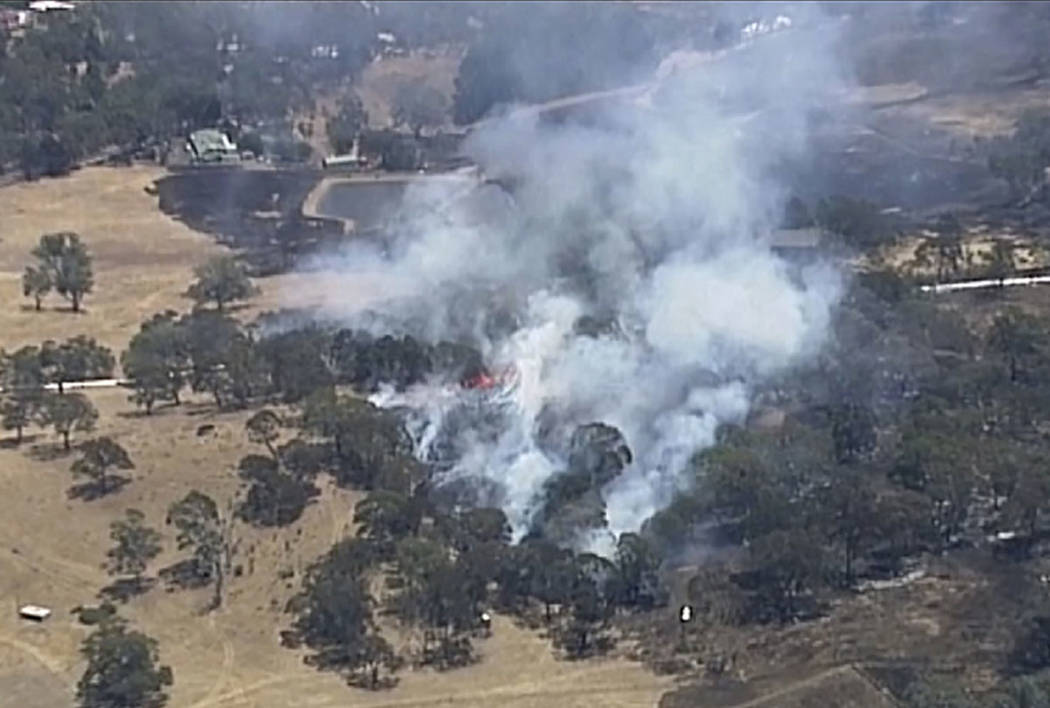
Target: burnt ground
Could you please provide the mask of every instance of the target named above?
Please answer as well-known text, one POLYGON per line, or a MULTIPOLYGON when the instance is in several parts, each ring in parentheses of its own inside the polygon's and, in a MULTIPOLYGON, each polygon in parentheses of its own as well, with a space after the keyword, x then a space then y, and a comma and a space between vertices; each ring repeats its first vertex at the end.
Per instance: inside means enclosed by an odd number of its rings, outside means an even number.
MULTIPOLYGON (((339 241, 345 234, 341 219, 353 221, 357 231, 370 231, 391 216, 389 206, 401 196, 404 186, 384 179, 372 184, 363 179, 330 187, 316 210, 330 218, 302 215, 303 201, 325 176, 317 170, 270 170, 215 167, 183 170, 156 181, 160 210, 200 232, 209 233, 220 243, 240 251, 263 275, 290 270, 302 255, 339 241)), ((866 199, 885 207, 900 207, 909 211, 928 212, 964 206, 969 210, 1003 203, 1004 185, 990 176, 984 161, 965 152, 963 144, 946 132, 909 117, 884 113, 862 123, 826 119, 818 127, 806 162, 780 166, 779 174, 792 192, 810 203, 834 193, 866 199)), ((1017 217, 1031 222, 1033 216, 1021 214, 1017 217)), ((990 215, 997 221, 1003 214, 990 215)))
MULTIPOLYGON (((660 706, 813 706, 834 705, 881 708, 895 703, 874 685, 890 686, 897 694, 907 689, 907 669, 920 668, 959 677, 971 687, 989 687, 1001 678, 1010 643, 1032 613, 1045 606, 1046 590, 1035 581, 1041 561, 1017 565, 976 553, 932 562, 929 576, 904 587, 830 598, 827 612, 819 619, 786 626, 695 627, 683 651, 676 651, 679 630, 670 610, 639 621, 629 634, 639 636, 639 657, 651 665, 676 661, 684 668, 682 686, 665 694, 660 706), (735 654, 733 670, 716 678, 708 672, 712 657, 735 654)), ((961 208, 977 213, 992 233, 1004 229, 1038 232, 1050 219, 1049 211, 1037 205, 1025 210, 1003 208, 1003 185, 989 176, 984 159, 948 125, 939 125, 933 110, 947 110, 950 96, 953 117, 969 95, 987 101, 989 86, 963 86, 954 91, 951 83, 972 74, 961 70, 952 76, 929 82, 937 94, 871 112, 861 121, 826 120, 814 139, 812 163, 786 172, 793 190, 809 202, 834 192, 919 212, 961 208)), ((196 229, 210 233, 224 242, 246 250, 273 247, 260 233, 294 222, 302 201, 321 175, 315 172, 198 170, 158 181, 162 209, 196 229)), ((1048 289, 1016 289, 1001 296, 1040 309, 1050 306, 1048 289)), ((966 310, 980 311, 982 294, 951 295, 966 310)), ((928 76, 903 77, 889 68, 879 81, 927 80, 928 76)), ((1004 87, 1004 101, 1015 90, 1004 87)))
POLYGON ((683 641, 671 609, 637 627, 643 659, 652 665, 667 664, 675 658, 685 669, 684 684, 664 695, 662 708, 693 706, 793 706, 824 705, 870 707, 890 705, 883 692, 902 694, 914 679, 916 670, 956 677, 977 690, 990 688, 1003 674, 1013 638, 1046 603, 1046 588, 1036 580, 1045 562, 1020 563, 993 559, 987 551, 973 551, 930 561, 927 576, 900 587, 845 593, 827 600, 826 611, 820 618, 795 624, 733 627, 712 624, 692 626, 683 641), (733 659, 726 670, 716 673, 712 668, 726 657, 733 659), (842 667, 855 667, 863 678, 840 672, 842 667))
POLYGON ((844 665, 812 672, 792 672, 788 675, 772 677, 749 684, 727 683, 704 689, 690 687, 669 692, 660 701, 659 708, 693 708, 700 705, 709 708, 824 708, 831 705, 840 708, 893 708, 899 704, 860 666, 844 665))
MULTIPOLYGON (((966 161, 957 161, 917 151, 889 131, 877 133, 869 128, 859 127, 848 135, 839 131, 819 137, 810 163, 787 168, 787 183, 791 185, 792 191, 808 203, 833 194, 865 199, 886 208, 898 207, 910 211, 935 211, 982 203, 992 203, 1003 198, 1002 185, 990 177, 985 164, 966 161)), ((906 126, 897 125, 898 132, 906 132, 906 126)))
POLYGON ((256 269, 257 276, 289 270, 299 257, 327 243, 340 240, 344 228, 339 221, 303 216, 300 208, 307 195, 321 181, 323 174, 313 170, 273 170, 214 167, 184 170, 158 180, 155 184, 161 210, 196 231, 210 234, 220 243, 241 252, 256 269))

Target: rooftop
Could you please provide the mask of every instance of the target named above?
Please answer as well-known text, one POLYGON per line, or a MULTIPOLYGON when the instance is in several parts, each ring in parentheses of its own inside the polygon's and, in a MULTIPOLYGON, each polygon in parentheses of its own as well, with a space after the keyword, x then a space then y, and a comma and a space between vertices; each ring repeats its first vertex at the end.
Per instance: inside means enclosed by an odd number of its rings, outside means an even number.
POLYGON ((223 153, 236 152, 237 146, 229 138, 226 134, 218 130, 212 129, 202 129, 192 133, 189 138, 192 149, 198 157, 210 152, 218 152, 223 153))

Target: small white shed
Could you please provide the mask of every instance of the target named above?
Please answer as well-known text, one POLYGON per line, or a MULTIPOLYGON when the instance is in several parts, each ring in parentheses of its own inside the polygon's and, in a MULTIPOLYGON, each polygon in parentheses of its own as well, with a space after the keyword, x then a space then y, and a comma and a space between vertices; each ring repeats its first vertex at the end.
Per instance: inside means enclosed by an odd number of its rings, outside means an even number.
POLYGON ((51 609, 41 606, 30 604, 19 607, 19 615, 25 619, 41 622, 48 618, 52 612, 51 609))

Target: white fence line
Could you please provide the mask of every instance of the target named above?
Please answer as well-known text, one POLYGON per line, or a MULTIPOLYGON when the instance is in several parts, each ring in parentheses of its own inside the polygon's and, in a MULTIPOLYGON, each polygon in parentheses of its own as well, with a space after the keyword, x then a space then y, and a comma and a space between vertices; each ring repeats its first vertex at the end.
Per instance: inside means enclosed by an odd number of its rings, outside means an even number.
POLYGON ((1050 284, 1050 275, 1042 275, 1040 276, 1012 277, 997 279, 988 279, 964 281, 920 286, 921 292, 931 292, 936 293, 991 288, 1025 285, 1050 284))
MULTIPOLYGON (((97 388, 108 388, 122 385, 130 382, 129 380, 121 379, 94 379, 80 381, 64 382, 62 386, 64 390, 88 389, 97 388)), ((49 383, 44 386, 45 390, 54 391, 58 390, 58 383, 49 383)))
MULTIPOLYGON (((126 385, 130 385, 134 382, 128 379, 94 379, 90 380, 63 382, 62 386, 63 390, 91 389, 100 388, 109 388, 126 385)), ((60 388, 56 382, 43 384, 43 389, 47 391, 56 391, 60 388)), ((4 387, 0 387, 0 392, 4 392, 8 389, 4 387)))

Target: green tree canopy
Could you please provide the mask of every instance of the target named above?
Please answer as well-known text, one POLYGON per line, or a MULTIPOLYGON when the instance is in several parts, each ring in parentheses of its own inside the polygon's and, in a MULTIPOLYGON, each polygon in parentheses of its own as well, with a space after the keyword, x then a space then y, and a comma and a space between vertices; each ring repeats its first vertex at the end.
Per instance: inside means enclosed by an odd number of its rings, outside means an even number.
POLYGON ((212 608, 218 608, 223 602, 226 578, 232 566, 232 560, 238 547, 233 534, 233 517, 229 514, 222 514, 213 499, 194 489, 180 500, 171 504, 168 511, 167 523, 174 525, 178 532, 176 539, 179 550, 192 549, 196 571, 199 576, 215 581, 212 608))
POLYGON ((74 393, 65 395, 59 394, 53 394, 45 396, 38 412, 38 419, 42 425, 52 427, 56 433, 62 437, 64 449, 70 450, 70 437, 73 432, 91 432, 95 427, 98 416, 98 412, 88 399, 81 394, 74 393))
POLYGON ((365 572, 375 561, 371 545, 359 539, 346 539, 333 546, 330 551, 307 570, 302 590, 290 600, 286 609, 295 616, 292 633, 315 651, 308 661, 320 669, 335 670, 345 673, 353 683, 373 689, 392 683, 381 681, 380 672, 384 669, 391 673, 400 668, 401 660, 378 632, 373 617, 374 600, 368 593, 365 572))
POLYGON ((191 366, 190 384, 194 391, 208 391, 213 395, 217 406, 221 407, 233 401, 242 406, 254 396, 264 392, 269 384, 265 364, 253 343, 234 319, 215 311, 198 310, 178 321, 191 366))
POLYGON ((193 270, 196 280, 188 289, 187 295, 199 304, 215 302, 217 310, 221 313, 226 305, 234 301, 246 299, 258 294, 259 290, 252 283, 244 266, 231 256, 216 256, 193 270))
POLYGON ((130 398, 134 403, 145 407, 147 414, 151 413, 153 405, 159 400, 172 400, 177 406, 180 402, 179 393, 185 384, 185 373, 189 366, 189 356, 185 333, 176 320, 176 313, 169 311, 155 316, 142 324, 140 331, 133 336, 127 348, 121 355, 121 364, 124 374, 131 379, 134 391, 130 398))
POLYGON ((263 444, 274 458, 278 460, 278 453, 273 444, 279 439, 283 423, 281 419, 274 411, 269 409, 262 409, 246 421, 245 426, 250 441, 259 444, 263 444))
POLYGON ((57 384, 59 394, 64 393, 64 384, 71 381, 112 377, 115 361, 110 349, 97 343, 94 339, 80 334, 60 344, 50 341, 44 342, 40 350, 40 361, 48 382, 57 384))
POLYGON ((164 689, 173 684, 173 673, 169 667, 160 665, 156 641, 137 631, 128 631, 123 621, 111 620, 105 622, 82 642, 81 654, 87 662, 85 672, 77 684, 77 700, 80 708, 160 708, 168 702, 164 689))
MULTIPOLYGON (((74 462, 71 469, 74 475, 89 477, 98 488, 100 493, 104 494, 111 490, 110 470, 129 470, 134 469, 134 465, 125 449, 109 437, 101 437, 84 442, 81 446, 81 458, 74 462)), ((62 399, 73 400, 73 395, 62 399)))
POLYGON ((0 403, 0 413, 4 430, 16 430, 16 443, 21 443, 24 428, 28 427, 39 414, 45 401, 44 374, 40 360, 40 349, 34 346, 25 346, 12 353, 0 352, 0 384, 4 391, 0 403))
POLYGON ((149 562, 161 552, 161 535, 155 530, 145 525, 145 515, 137 509, 127 509, 124 518, 110 523, 110 538, 115 544, 107 553, 107 570, 114 575, 132 575, 136 585, 140 585, 142 576, 149 562))
POLYGON ((26 297, 33 297, 35 302, 35 310, 41 311, 42 300, 51 290, 53 285, 50 273, 45 267, 39 267, 27 266, 22 278, 23 294, 26 297))
POLYGON ((319 490, 306 478, 289 474, 282 470, 274 458, 255 455, 249 455, 241 460, 239 467, 240 476, 252 483, 238 509, 238 514, 244 521, 260 526, 282 526, 292 523, 298 519, 311 499, 319 494, 319 490))
POLYGON ((40 270, 45 273, 56 291, 71 301, 73 311, 78 313, 83 296, 91 292, 94 284, 92 264, 92 259, 85 245, 77 234, 70 232, 58 232, 41 235, 39 244, 33 249, 32 255, 40 261, 40 270))

